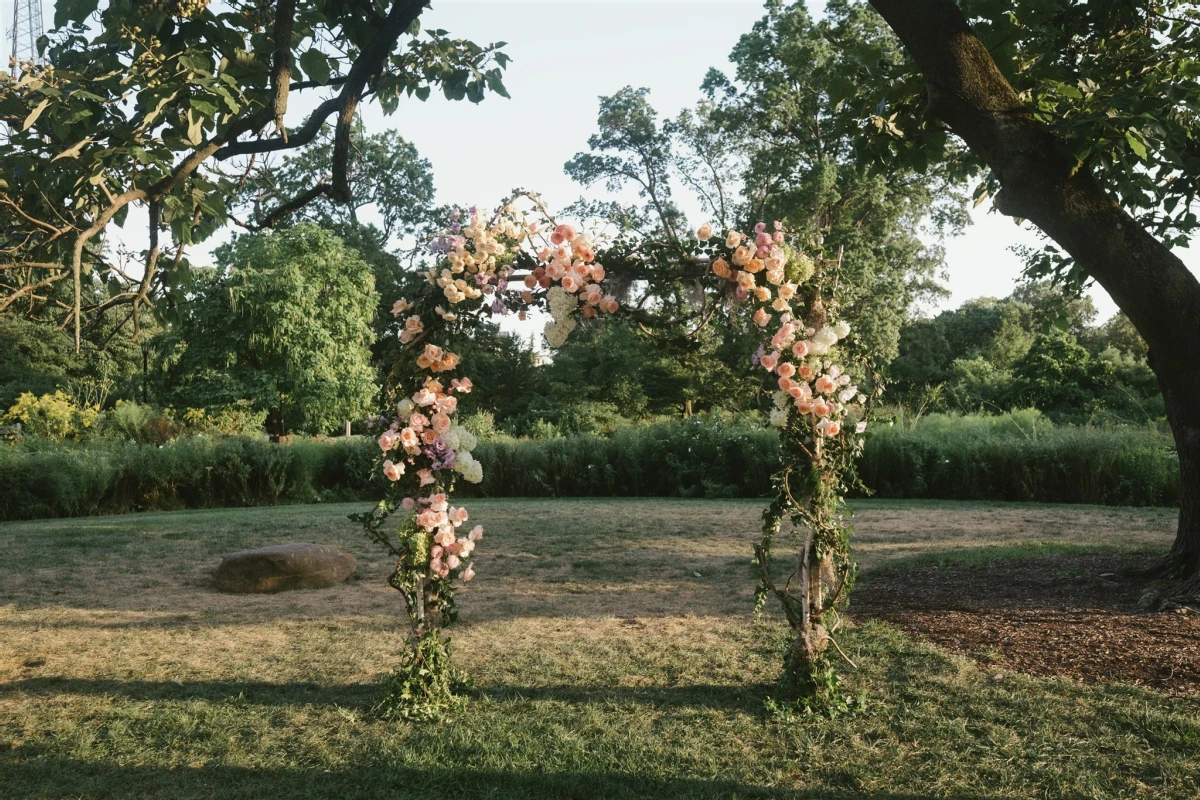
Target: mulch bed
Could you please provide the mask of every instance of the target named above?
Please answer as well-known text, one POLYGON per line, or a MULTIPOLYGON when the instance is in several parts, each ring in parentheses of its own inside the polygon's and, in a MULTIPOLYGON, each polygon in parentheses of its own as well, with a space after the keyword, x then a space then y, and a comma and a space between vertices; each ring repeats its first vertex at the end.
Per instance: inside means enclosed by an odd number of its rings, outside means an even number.
POLYGON ((852 617, 880 619, 955 653, 971 656, 1001 674, 1005 669, 1038 676, 1064 676, 1090 683, 1122 682, 1152 687, 1173 694, 1200 694, 1200 614, 1188 608, 1164 612, 1144 612, 1136 603, 1146 581, 1121 574, 1130 564, 1128 554, 1085 554, 887 570, 866 577, 853 596, 852 617))

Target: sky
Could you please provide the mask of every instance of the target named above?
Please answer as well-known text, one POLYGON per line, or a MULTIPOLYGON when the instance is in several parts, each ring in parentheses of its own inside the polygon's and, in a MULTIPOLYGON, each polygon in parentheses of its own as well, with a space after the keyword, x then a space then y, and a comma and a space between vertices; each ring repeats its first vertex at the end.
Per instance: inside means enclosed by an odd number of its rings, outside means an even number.
MULTIPOLYGON (((504 41, 512 61, 503 78, 512 100, 489 94, 481 104, 447 101, 436 92, 424 103, 409 97, 392 116, 384 116, 376 105, 363 111, 368 130, 395 129, 432 163, 438 202, 494 206, 518 186, 540 192, 551 208, 561 208, 585 192, 563 173, 563 163, 585 147, 588 136, 595 132, 597 98, 628 86, 650 88, 650 101, 665 119, 701 99, 700 84, 711 66, 729 72, 728 54, 738 39, 763 13, 762 0, 662 0, 658 2, 546 0, 434 0, 421 24, 481 43, 504 41)), ((946 242, 946 287, 951 295, 927 311, 956 307, 968 299, 983 296, 1003 297, 1013 291, 1022 265, 1011 249, 1015 245, 1038 245, 1040 240, 1030 225, 1019 226, 983 205, 972 213, 973 223, 961 236, 946 242)), ((1116 306, 1099 286, 1089 288, 1102 320, 1116 312, 1116 306)), ((1192 270, 1200 275, 1200 248, 1179 251, 1192 270)), ((12 20, 12 2, 0 2, 0 20, 12 20)), ((680 202, 691 218, 699 222, 698 208, 680 202)), ((53 2, 44 2, 47 23, 52 17, 53 2)), ((824 3, 809 3, 816 14, 824 3)))

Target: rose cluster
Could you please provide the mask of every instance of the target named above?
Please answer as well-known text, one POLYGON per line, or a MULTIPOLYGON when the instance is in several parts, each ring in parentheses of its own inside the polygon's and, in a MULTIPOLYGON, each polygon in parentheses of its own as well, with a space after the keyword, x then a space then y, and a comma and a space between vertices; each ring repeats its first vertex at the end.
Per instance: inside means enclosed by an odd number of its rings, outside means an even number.
MULTIPOLYGON (((850 405, 867 401, 842 366, 829 356, 840 341, 850 336, 850 326, 842 320, 829 325, 823 310, 813 316, 820 328, 805 323, 798 295, 802 285, 814 275, 814 262, 787 246, 782 225, 777 221, 770 233, 761 221, 750 235, 729 230, 723 242, 714 247, 711 268, 715 275, 736 285, 734 293, 738 301, 758 304, 752 320, 764 330, 778 324, 770 340, 770 353, 761 348, 754 361, 778 378, 770 421, 773 426, 787 427, 790 407, 821 437, 839 436, 850 405)), ((697 232, 698 239, 704 244, 715 238, 712 226, 705 224, 697 232)), ((855 424, 855 433, 865 431, 866 421, 855 424)))
POLYGON ((435 239, 430 251, 440 257, 435 267, 424 274, 429 287, 415 302, 403 297, 392 306, 393 317, 404 319, 398 335, 403 344, 422 348, 414 361, 424 380, 417 392, 397 404, 397 416, 379 438, 384 476, 391 482, 411 481, 415 488, 399 505, 410 514, 409 523, 432 538, 428 551, 428 575, 445 580, 454 575, 469 581, 475 574, 469 562, 483 528, 477 526, 465 537, 455 532, 467 518, 466 509, 450 507, 446 496, 455 472, 471 483, 483 481, 482 467, 472 454, 477 437, 453 422, 460 396, 472 391, 470 378, 446 378, 459 368, 460 357, 446 347, 427 341, 444 325, 454 322, 460 313, 477 311, 489 303, 492 314, 518 307, 524 319, 526 307, 545 301, 552 318, 545 331, 551 346, 559 347, 576 325, 575 314, 587 317, 616 312, 620 304, 614 296, 603 291, 604 268, 596 262, 593 241, 570 225, 531 221, 510 202, 488 223, 473 206, 465 216, 457 209, 452 212, 449 229, 435 239), (535 265, 516 288, 509 289, 513 258, 522 250, 535 265))

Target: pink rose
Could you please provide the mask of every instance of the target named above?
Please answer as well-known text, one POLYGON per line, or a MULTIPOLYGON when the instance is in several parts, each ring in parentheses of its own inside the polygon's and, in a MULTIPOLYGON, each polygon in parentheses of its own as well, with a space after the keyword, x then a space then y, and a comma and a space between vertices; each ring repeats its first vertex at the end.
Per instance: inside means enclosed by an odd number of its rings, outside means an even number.
POLYGON ((795 343, 792 348, 793 355, 797 358, 803 358, 807 356, 809 352, 809 342, 802 340, 795 343))
POLYGON ((461 577, 464 582, 472 580, 476 574, 472 566, 469 565, 463 573, 461 577))
POLYGON ((416 431, 410 427, 406 427, 399 432, 399 438, 402 445, 406 450, 410 450, 419 446, 419 437, 416 431))
POLYGON ((791 363, 786 362, 779 365, 777 369, 777 374, 783 377, 791 378, 795 374, 796 370, 795 366, 791 363))
POLYGON ((385 431, 378 439, 378 443, 381 449, 385 453, 393 448, 399 436, 395 430, 391 429, 385 431))
POLYGON ((483 528, 481 525, 477 525, 469 532, 469 537, 470 541, 474 542, 480 540, 483 535, 483 528))
POLYGON ((404 473, 404 468, 402 464, 395 463, 390 460, 383 461, 383 472, 388 479, 393 482, 399 480, 404 473))
POLYGON ((780 355, 777 351, 763 355, 760 359, 760 365, 766 370, 771 371, 775 369, 778 363, 780 355))
POLYGON ((401 502, 401 506, 404 511, 411 511, 415 506, 415 500, 411 497, 405 497, 401 502))

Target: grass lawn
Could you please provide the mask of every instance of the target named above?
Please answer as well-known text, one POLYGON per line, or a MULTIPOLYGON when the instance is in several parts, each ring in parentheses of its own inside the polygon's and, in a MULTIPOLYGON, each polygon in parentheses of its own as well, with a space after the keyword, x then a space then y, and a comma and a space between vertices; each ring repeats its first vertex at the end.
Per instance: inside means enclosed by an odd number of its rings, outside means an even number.
MULTIPOLYGON (((867 711, 837 720, 789 718, 766 711, 764 703, 780 670, 784 628, 776 618, 753 624, 750 549, 761 508, 757 501, 623 500, 473 500, 472 517, 488 529, 479 549, 479 578, 460 593, 461 622, 454 630, 455 658, 476 680, 468 710, 439 726, 376 721, 369 714, 379 676, 397 663, 404 632, 400 597, 382 583, 388 568, 344 517, 364 504, 174 512, 0 525, 0 798, 554 798, 793 797, 832 798, 1194 798, 1200 795, 1200 700, 1126 686, 1095 686, 993 673, 873 622, 843 631, 838 639, 860 669, 841 668, 848 690, 868 692, 867 711), (357 579, 332 589, 265 596, 217 595, 206 583, 222 552, 288 540, 338 544, 360 559, 357 579)), ((1006 556, 1092 547, 1131 549, 1168 546, 1176 516, 1166 509, 867 501, 856 503, 856 550, 865 569, 958 558, 981 546, 1006 556)))

